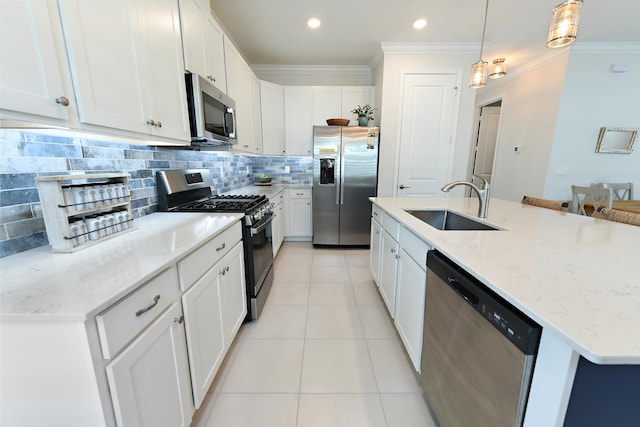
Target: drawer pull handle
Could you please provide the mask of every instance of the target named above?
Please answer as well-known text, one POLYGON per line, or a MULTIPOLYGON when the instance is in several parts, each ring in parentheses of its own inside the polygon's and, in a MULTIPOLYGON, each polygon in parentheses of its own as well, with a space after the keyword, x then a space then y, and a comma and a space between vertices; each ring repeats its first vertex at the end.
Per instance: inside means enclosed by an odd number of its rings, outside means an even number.
POLYGON ((216 252, 217 251, 223 250, 226 246, 226 243, 223 243, 220 247, 216 248, 216 252))
POLYGON ((181 316, 174 318, 174 322, 179 323, 177 324, 182 324, 184 321, 184 316, 181 315, 181 316))
POLYGON ((221 275, 225 275, 227 271, 228 273, 229 269, 229 266, 227 266, 221 270, 220 273, 221 275))
POLYGON ((136 312, 136 317, 138 317, 152 309, 157 305, 160 298, 160 295, 156 295, 153 299, 153 301, 149 306, 144 308, 137 311, 136 312))

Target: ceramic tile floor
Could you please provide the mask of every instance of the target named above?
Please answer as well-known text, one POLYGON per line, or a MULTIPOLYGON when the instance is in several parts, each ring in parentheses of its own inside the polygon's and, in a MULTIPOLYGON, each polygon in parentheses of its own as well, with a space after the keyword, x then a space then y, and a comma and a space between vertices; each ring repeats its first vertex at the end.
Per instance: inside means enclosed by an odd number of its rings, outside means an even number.
POLYGON ((202 406, 195 416, 191 427, 435 427, 422 397, 421 390, 369 271, 369 251, 361 249, 316 249, 308 242, 285 242, 276 257, 274 283, 260 320, 243 326, 202 406))

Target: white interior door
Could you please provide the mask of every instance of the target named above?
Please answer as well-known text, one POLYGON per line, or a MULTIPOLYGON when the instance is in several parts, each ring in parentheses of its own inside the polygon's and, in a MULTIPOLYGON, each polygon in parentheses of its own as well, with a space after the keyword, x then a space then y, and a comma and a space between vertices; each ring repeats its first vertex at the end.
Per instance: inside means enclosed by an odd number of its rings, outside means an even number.
POLYGON ((497 138, 501 107, 482 107, 481 109, 478 136, 476 143, 473 171, 473 175, 476 175, 486 179, 490 184, 491 182, 497 138))
POLYGON ((448 180, 451 167, 451 143, 454 118, 454 108, 457 89, 457 76, 453 74, 405 74, 403 84, 403 98, 401 102, 401 115, 399 153, 399 162, 397 170, 397 186, 395 194, 399 196, 432 196, 440 193, 440 189, 448 180))

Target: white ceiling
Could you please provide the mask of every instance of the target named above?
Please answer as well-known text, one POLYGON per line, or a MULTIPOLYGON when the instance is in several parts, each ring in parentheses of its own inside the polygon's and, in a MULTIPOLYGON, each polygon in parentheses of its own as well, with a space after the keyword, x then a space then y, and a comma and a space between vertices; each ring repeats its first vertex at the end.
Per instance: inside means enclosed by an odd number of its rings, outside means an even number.
MULTIPOLYGON (((210 0, 213 11, 219 17, 228 33, 252 65, 370 65, 380 47, 380 42, 479 43, 481 39, 485 2, 481 0, 312 0, 210 0), (320 18, 323 24, 318 30, 308 30, 306 20, 313 16, 320 18), (419 17, 425 17, 429 22, 425 29, 417 31, 412 28, 412 22, 419 17)), ((490 0, 483 58, 488 61, 498 57, 506 57, 509 69, 550 51, 545 46, 552 10, 561 0, 490 0)), ((640 2, 636 0, 585 0, 579 24, 578 39, 574 46, 596 43, 640 43, 640 2)))

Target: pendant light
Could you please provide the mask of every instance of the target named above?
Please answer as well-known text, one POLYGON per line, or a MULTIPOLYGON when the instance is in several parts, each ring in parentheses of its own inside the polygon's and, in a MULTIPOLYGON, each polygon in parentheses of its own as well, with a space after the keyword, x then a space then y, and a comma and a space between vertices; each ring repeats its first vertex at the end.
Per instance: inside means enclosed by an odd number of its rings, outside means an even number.
POLYGON ((583 0, 567 0, 556 6, 553 11, 553 17, 550 26, 546 48, 558 48, 567 46, 575 41, 578 25, 580 10, 583 4, 583 0))
POLYGON ((507 72, 505 61, 505 58, 499 58, 492 61, 491 70, 488 77, 492 79, 497 79, 506 76, 507 72))
POLYGON ((489 0, 486 0, 484 20, 482 37, 481 44, 479 61, 472 65, 469 86, 471 88, 480 88, 485 86, 487 81, 487 73, 488 63, 482 59, 483 47, 485 35, 487 16, 488 6, 489 0))

